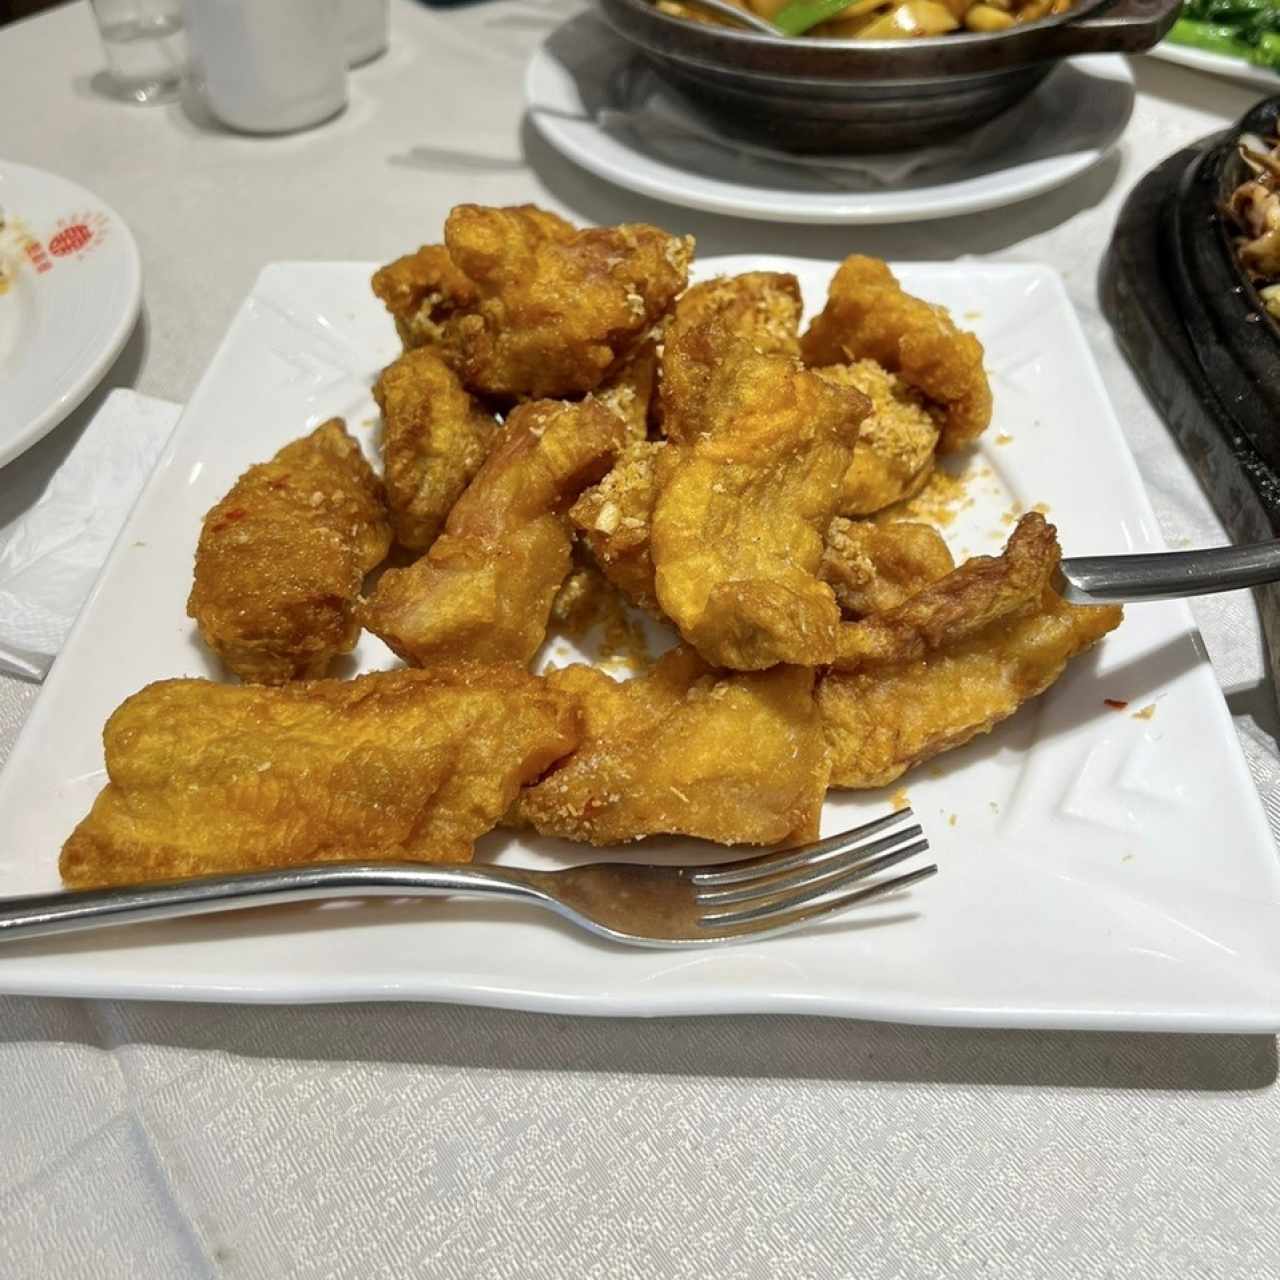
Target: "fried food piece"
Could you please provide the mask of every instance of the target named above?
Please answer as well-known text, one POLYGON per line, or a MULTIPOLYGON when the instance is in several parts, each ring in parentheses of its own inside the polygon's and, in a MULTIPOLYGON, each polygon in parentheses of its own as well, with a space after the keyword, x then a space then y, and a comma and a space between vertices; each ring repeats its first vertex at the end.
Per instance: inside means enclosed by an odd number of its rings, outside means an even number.
POLYGON ((548 674, 547 683, 556 690, 576 694, 585 715, 582 745, 548 776, 522 793, 511 816, 545 834, 604 846, 661 833, 694 836, 726 844, 767 844, 816 838, 827 778, 826 751, 813 696, 813 671, 797 667, 778 667, 764 673, 728 674, 711 670, 693 651, 683 647, 667 652, 648 674, 618 684, 592 667, 572 666, 548 674))
POLYGON ((845 516, 866 516, 914 495, 922 489, 932 472, 940 434, 935 411, 927 405, 923 396, 899 377, 870 360, 815 368, 820 377, 841 385, 854 387, 870 399, 873 410, 864 422, 850 467, 844 479, 840 511, 845 516))
POLYGON ((664 330, 659 391, 659 415, 662 434, 688 442, 703 429, 702 418, 715 409, 707 403, 713 371, 719 359, 712 342, 744 344, 758 354, 796 356, 798 351, 797 330, 801 305, 798 282, 788 274, 758 272, 732 277, 721 277, 693 286, 680 297, 664 330), (716 335, 710 343, 706 335, 716 335))
POLYGON ((440 327, 442 352, 470 391, 519 398, 559 397, 591 392, 603 382, 611 369, 641 344, 685 285, 694 242, 641 223, 563 233, 563 225, 530 207, 492 208, 466 204, 454 207, 446 223, 445 238, 450 257, 475 288, 477 300, 462 310, 442 310, 432 321, 440 327))
POLYGON ((811 366, 824 366, 870 358, 901 377, 944 410, 939 449, 950 452, 978 437, 990 422, 993 398, 983 366, 983 347, 975 335, 958 329, 944 309, 905 293, 884 261, 854 254, 843 262, 833 277, 825 310, 815 318, 801 341, 803 359, 811 366))
POLYGON ((626 427, 626 440, 628 444, 644 441, 647 437, 658 377, 657 343, 651 339, 644 343, 616 369, 595 393, 596 399, 621 417, 626 427))
POLYGON ((790 273, 751 272, 729 277, 722 276, 691 286, 676 302, 668 331, 670 337, 717 319, 729 333, 748 342, 759 353, 800 357, 799 326, 803 305, 798 279, 790 273))
POLYGON ((832 787, 871 788, 888 785, 913 766, 989 731, 1030 699, 1045 691, 1062 673, 1069 659, 1089 648, 1123 620, 1118 606, 1072 606, 1047 587, 1042 591, 1033 612, 1005 615, 962 641, 920 659, 848 673, 832 672, 819 681, 818 700, 832 762, 832 787))
POLYGON ((322 676, 335 656, 352 650, 360 632, 354 609, 366 574, 386 557, 391 539, 381 485, 340 419, 329 420, 310 434, 285 446, 269 462, 251 467, 204 517, 186 613, 196 621, 203 639, 229 670, 245 681, 269 684, 322 676))
POLYGON ((371 281, 372 288, 395 320, 397 331, 406 350, 442 342, 443 324, 453 313, 475 305, 478 299, 476 288, 457 267, 443 245, 424 245, 413 254, 405 255, 375 272, 371 281))
POLYGON ((582 536, 605 577, 622 591, 632 602, 656 614, 660 612, 656 596, 650 538, 652 515, 657 495, 656 468, 659 455, 667 446, 660 442, 644 441, 626 446, 614 466, 598 484, 586 490, 570 510, 570 520, 582 536))
POLYGON ((449 368, 430 347, 410 350, 384 369, 372 391, 384 417, 383 449, 388 503, 397 542, 410 550, 423 550, 432 544, 452 506, 477 472, 493 444, 498 428, 494 417, 476 404, 449 368))
POLYGON ((521 405, 510 415, 495 448, 449 514, 442 533, 425 555, 407 568, 386 570, 362 612, 363 624, 410 664, 420 665, 466 659, 527 664, 543 641, 552 600, 569 570, 572 537, 566 510, 585 487, 600 478, 615 459, 625 430, 620 418, 590 397, 579 403, 543 401, 521 405))
POLYGON ((689 401, 678 397, 668 405, 671 442, 658 456, 651 542, 657 599, 687 641, 711 664, 742 670, 762 669, 780 662, 812 666, 832 661, 840 615, 831 588, 817 579, 825 532, 838 505, 840 489, 868 403, 859 392, 829 384, 787 357, 761 355, 714 323, 679 334, 666 345, 678 362, 705 370, 689 401))
POLYGON ((819 576, 831 586, 843 611, 856 617, 885 613, 954 570, 954 560, 942 536, 929 525, 907 522, 879 525, 836 517, 828 529, 819 576))
POLYGON ((705 397, 709 363, 684 336, 711 325, 752 347, 757 353, 799 357, 798 328, 803 305, 797 278, 787 273, 753 272, 730 277, 719 277, 691 286, 677 301, 665 328, 658 406, 658 424, 663 434, 681 434, 680 407, 686 411, 705 397))
POLYGON ((524 785, 577 745, 581 718, 573 698, 512 666, 458 665, 425 671, 400 670, 265 690, 189 679, 155 682, 125 701, 108 720, 103 734, 109 783, 63 847, 60 866, 64 883, 75 888, 284 866, 317 861, 404 859, 429 862, 470 860, 475 839, 493 827, 524 785))
POLYGON ((1000 617, 1036 608, 1061 556, 1055 529, 1036 511, 1021 517, 1000 557, 975 556, 947 575, 888 611, 842 626, 834 666, 843 670, 913 661, 975 633, 1000 617))

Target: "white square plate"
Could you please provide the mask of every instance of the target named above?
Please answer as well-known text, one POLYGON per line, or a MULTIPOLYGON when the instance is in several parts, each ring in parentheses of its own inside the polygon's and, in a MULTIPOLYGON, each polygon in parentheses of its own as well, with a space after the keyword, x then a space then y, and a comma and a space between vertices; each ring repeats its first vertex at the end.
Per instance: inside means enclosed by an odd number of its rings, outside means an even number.
MULTIPOLYGON (((786 1011, 944 1024, 1260 1032, 1280 1028, 1280 868, 1220 693, 1184 604, 1132 606, 1124 625, 1040 699, 988 736, 908 775, 903 784, 933 843, 941 873, 897 900, 779 940, 696 954, 633 950, 596 941, 538 913, 457 902, 342 904, 232 914, 0 947, 0 990, 25 993, 259 1001, 420 998, 593 1014, 673 1014, 786 1011)), ((244 469, 335 412, 373 447, 371 380, 398 349, 391 324, 369 292, 367 264, 275 264, 264 271, 196 392, 58 661, 0 781, 0 892, 18 894, 56 890, 58 848, 103 784, 100 727, 122 698, 160 677, 217 674, 183 612, 200 518, 244 469)), ((969 465, 971 506, 945 531, 958 554, 991 551, 1005 538, 1010 507, 1045 502, 1069 554, 1161 550, 1152 511, 1059 278, 1041 266, 962 264, 901 266, 907 288, 947 305, 986 342, 997 416, 969 465)), ((497 832, 482 844, 482 856, 547 865, 592 857, 589 850, 497 832)), ((704 261, 699 271, 795 270, 811 305, 822 301, 832 265, 777 257, 704 261)), ((823 828, 837 831, 885 809, 888 793, 831 793, 823 828)), ((386 649, 367 636, 356 654, 362 668, 390 665, 386 649)))

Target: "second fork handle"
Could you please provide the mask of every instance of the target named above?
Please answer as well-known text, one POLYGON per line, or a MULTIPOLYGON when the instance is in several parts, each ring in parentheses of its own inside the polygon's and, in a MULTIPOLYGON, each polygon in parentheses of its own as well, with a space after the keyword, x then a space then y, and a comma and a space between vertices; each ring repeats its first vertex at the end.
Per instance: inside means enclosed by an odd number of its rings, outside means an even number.
POLYGON ((1280 541, 1274 540, 1262 543, 1187 551, 1114 556, 1074 557, 1062 560, 1055 574, 1054 587, 1066 601, 1076 604, 1126 603, 1194 596, 1245 588, 1280 580, 1280 541))

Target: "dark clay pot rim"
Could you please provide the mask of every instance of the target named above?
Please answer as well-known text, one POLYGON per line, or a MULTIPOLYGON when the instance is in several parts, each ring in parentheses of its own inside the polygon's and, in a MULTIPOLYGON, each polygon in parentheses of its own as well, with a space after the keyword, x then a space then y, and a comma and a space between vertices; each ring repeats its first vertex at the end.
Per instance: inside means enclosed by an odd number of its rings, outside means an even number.
POLYGON ((908 40, 836 40, 813 37, 773 37, 750 31, 693 23, 659 12, 649 0, 599 0, 605 19, 621 37, 657 57, 702 69, 795 83, 841 80, 897 82, 928 81, 959 75, 986 75, 1082 53, 1139 51, 1153 46, 1172 25, 1182 0, 1079 0, 1073 10, 995 33, 960 32, 908 40))

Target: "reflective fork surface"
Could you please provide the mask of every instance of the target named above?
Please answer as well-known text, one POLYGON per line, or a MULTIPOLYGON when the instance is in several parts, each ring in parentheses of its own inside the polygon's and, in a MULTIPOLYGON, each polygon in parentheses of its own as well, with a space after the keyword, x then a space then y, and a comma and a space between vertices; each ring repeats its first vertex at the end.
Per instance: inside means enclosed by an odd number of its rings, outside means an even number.
POLYGON ((781 933, 907 887, 937 871, 933 864, 887 878, 878 874, 927 851, 928 843, 908 808, 813 844, 722 864, 666 866, 624 863, 591 863, 555 871, 455 864, 339 863, 0 900, 0 941, 296 901, 377 896, 464 896, 518 900, 550 910, 593 933, 639 946, 684 947, 723 944, 781 933))

